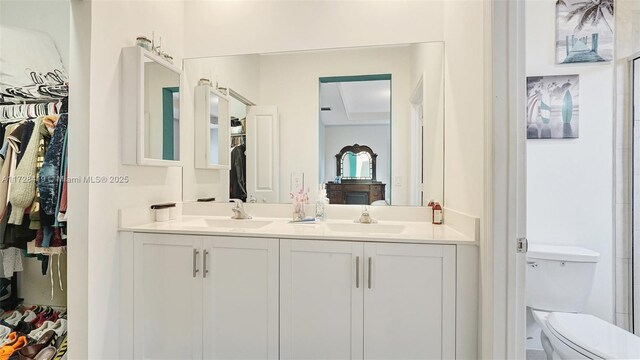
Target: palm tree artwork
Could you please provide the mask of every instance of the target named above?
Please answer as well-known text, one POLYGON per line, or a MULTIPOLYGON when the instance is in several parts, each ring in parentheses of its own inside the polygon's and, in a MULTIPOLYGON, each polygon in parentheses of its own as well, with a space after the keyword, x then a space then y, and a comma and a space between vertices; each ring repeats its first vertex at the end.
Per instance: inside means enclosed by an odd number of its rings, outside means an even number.
MULTIPOLYGON (((582 1, 573 4, 573 8, 566 17, 566 20, 569 21, 575 17, 579 17, 579 22, 575 29, 578 31, 582 30, 587 24, 591 24, 592 26, 596 26, 602 21, 612 33, 613 29, 606 19, 605 12, 612 16, 614 15, 614 0, 590 0, 588 1, 582 1)), ((560 1, 565 2, 562 0, 558 0, 560 1)))
POLYGON ((557 59, 558 63, 602 62, 612 60, 613 52, 613 34, 614 0, 556 0, 556 9, 557 27, 556 31, 557 59))

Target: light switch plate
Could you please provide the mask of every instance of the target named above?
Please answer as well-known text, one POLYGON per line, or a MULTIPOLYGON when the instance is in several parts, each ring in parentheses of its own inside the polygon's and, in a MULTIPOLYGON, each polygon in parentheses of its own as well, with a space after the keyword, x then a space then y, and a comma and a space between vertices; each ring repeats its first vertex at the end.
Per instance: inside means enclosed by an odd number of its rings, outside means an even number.
POLYGON ((291 187, 290 191, 293 192, 301 188, 304 188, 305 184, 304 183, 304 173, 298 172, 294 172, 292 173, 291 174, 291 187))
POLYGON ((394 179, 394 186, 398 187, 401 186, 402 186, 402 177, 400 176, 395 176, 394 179))

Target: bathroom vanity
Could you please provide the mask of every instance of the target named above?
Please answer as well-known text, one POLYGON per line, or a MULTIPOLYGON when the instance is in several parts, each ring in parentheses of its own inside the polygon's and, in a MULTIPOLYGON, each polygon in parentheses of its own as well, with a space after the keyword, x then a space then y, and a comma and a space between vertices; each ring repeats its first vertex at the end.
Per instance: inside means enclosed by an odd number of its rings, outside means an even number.
POLYGON ((386 220, 383 213, 373 213, 382 217, 377 224, 355 224, 353 220, 337 219, 311 224, 291 224, 288 218, 256 216, 250 220, 232 220, 226 215, 184 215, 173 221, 123 226, 121 235, 123 289, 128 289, 122 308, 123 314, 133 313, 132 320, 125 327, 131 331, 130 348, 135 359, 170 358, 206 359, 250 358, 277 359, 405 359, 409 358, 436 359, 473 358, 476 354, 478 251, 476 241, 446 226, 435 226, 425 222, 386 220))

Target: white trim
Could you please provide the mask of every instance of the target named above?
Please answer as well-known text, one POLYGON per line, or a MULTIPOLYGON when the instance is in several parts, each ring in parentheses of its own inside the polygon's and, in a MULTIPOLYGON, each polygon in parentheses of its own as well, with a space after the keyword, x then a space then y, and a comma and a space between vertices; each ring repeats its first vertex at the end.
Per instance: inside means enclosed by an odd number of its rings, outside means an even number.
POLYGON ((510 359, 525 358, 524 275, 523 255, 516 255, 516 237, 524 236, 525 224, 525 174, 524 103, 524 3, 517 1, 487 1, 485 3, 485 106, 485 136, 484 215, 482 223, 481 256, 481 358, 510 359))

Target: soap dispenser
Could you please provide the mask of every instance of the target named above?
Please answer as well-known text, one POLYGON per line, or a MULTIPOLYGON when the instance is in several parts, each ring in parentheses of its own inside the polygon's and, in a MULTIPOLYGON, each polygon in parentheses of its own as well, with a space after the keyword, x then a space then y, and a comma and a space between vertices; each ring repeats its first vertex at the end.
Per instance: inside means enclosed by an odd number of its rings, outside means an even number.
POLYGON ((326 220, 326 209, 325 205, 329 203, 329 200, 327 196, 325 184, 320 184, 317 197, 315 211, 315 218, 318 220, 326 220))

